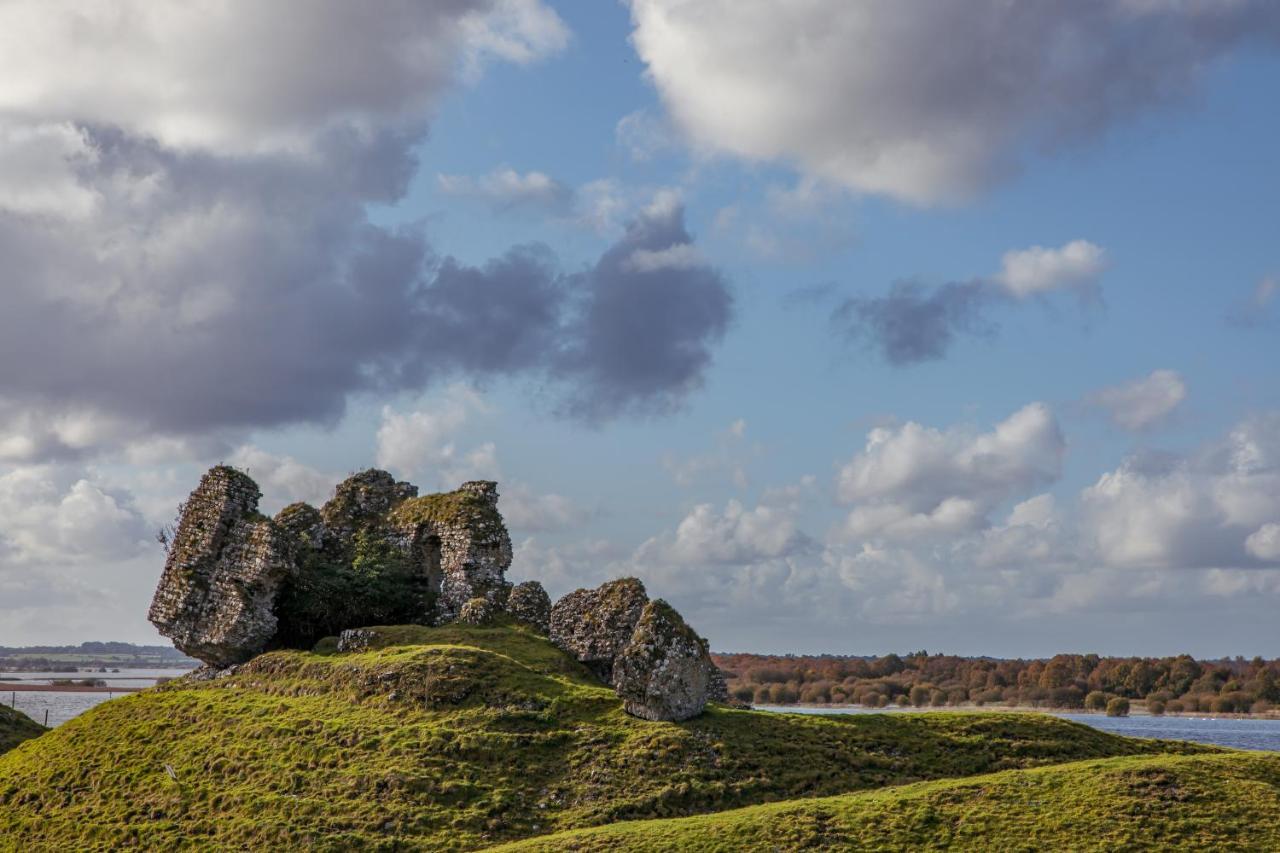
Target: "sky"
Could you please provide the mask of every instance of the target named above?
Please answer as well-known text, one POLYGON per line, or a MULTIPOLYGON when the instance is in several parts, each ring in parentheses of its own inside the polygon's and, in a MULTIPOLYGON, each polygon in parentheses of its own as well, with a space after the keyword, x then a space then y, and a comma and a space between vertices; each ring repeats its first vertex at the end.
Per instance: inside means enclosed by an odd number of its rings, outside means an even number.
POLYGON ((321 504, 344 476, 375 465, 433 492, 476 478, 497 479, 516 554, 507 578, 540 580, 553 596, 630 574, 677 607, 717 651, 876 654, 918 650, 1013 657, 1068 653, 1280 656, 1280 236, 1280 6, 1267 0, 976 0, 963 4, 834 0, 532 0, 200 2, 6 0, 0 17, 0 645, 161 640, 144 616, 165 558, 155 536, 209 465, 234 464, 258 480, 268 513, 298 499, 321 504))

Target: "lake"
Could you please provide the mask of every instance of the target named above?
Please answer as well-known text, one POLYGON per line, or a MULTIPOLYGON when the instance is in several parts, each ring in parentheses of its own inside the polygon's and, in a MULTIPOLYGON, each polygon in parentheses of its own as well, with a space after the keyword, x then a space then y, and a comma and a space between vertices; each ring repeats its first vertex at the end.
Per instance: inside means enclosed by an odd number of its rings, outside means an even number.
POLYGON ((38 685, 49 684, 55 679, 100 679, 107 682, 108 687, 127 687, 136 688, 153 686, 159 678, 175 678, 186 674, 189 669, 155 668, 123 669, 117 673, 103 673, 87 670, 74 673, 32 672, 0 672, 0 703, 14 707, 43 725, 47 711, 49 727, 56 727, 95 706, 114 697, 110 692, 88 692, 26 691, 13 693, 6 690, 6 684, 38 685))
MULTIPOLYGON (((1082 723, 1107 732, 1134 737, 1185 740, 1249 750, 1280 750, 1280 720, 1239 718, 1192 717, 1138 715, 1127 717, 1108 717, 1104 715, 1061 712, 1043 712, 1082 723)), ((902 713, 919 713, 916 709, 821 708, 761 705, 757 709, 780 713, 825 714, 902 713)))

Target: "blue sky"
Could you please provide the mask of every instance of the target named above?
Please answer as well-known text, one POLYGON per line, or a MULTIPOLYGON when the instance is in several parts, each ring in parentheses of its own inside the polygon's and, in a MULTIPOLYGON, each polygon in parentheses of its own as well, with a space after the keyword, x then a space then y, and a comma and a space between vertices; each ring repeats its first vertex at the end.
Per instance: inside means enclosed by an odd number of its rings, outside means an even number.
POLYGON ((314 33, 279 35, 289 13, 231 3, 214 25, 121 2, 91 13, 126 21, 115 37, 90 42, 50 11, 31 52, 0 61, 14 83, 0 87, 0 246, 16 259, 0 283, 11 296, 9 369, 0 379, 0 643, 156 638, 143 615, 164 556, 150 537, 209 464, 230 460, 260 479, 271 511, 295 498, 319 502, 342 475, 376 464, 432 490, 472 477, 499 478, 517 555, 509 577, 542 579, 553 595, 636 573, 722 650, 871 653, 917 649, 1019 657, 1059 652, 1280 655, 1271 615, 1280 592, 1280 353, 1278 128, 1280 16, 1270 4, 1077 3, 926 13, 924 4, 619 2, 476 1, 454 12, 397 8, 375 22, 346 20, 339 5, 318 13, 314 33), (245 55, 272 73, 212 82, 206 66, 174 50, 200 28, 210 56, 245 55), (173 86, 124 92, 93 76, 94 63, 124 62, 173 86), (519 304, 515 323, 495 336, 493 311, 519 304), (381 59, 401 49, 433 59, 411 68, 381 59), (47 57, 79 58, 72 72, 47 57))

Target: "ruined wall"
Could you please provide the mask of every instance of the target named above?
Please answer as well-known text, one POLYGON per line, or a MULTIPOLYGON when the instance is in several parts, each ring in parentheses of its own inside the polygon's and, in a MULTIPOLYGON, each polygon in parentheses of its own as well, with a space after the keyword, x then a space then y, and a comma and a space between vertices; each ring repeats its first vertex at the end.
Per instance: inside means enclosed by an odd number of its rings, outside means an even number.
POLYGON ((257 513, 260 491, 252 479, 231 467, 219 466, 209 471, 189 497, 179 521, 162 577, 149 612, 149 620, 183 652, 219 667, 244 661, 269 641, 277 629, 273 605, 280 588, 295 568, 286 536, 281 529, 257 513))
POLYGON ((337 486, 334 497, 318 510, 306 504, 289 505, 272 520, 257 513, 260 491, 248 474, 220 465, 206 474, 185 505, 148 618, 181 650, 218 668, 239 663, 270 647, 308 647, 321 637, 368 624, 431 623, 456 619, 464 603, 478 596, 500 608, 511 586, 503 577, 511 561, 511 542, 497 508, 497 483, 486 481, 468 482, 454 492, 418 497, 417 488, 377 469, 360 472, 337 486))

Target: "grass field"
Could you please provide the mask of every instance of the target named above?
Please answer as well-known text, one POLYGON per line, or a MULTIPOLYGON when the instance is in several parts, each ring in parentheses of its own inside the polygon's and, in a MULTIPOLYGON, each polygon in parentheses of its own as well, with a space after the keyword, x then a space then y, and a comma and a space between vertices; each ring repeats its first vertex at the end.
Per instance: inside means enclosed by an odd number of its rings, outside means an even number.
MULTIPOLYGON (((816 717, 715 709, 684 724, 646 722, 625 715, 615 694, 541 637, 511 626, 380 629, 388 647, 355 654, 275 651, 261 656, 228 677, 205 683, 176 682, 106 703, 0 757, 0 849, 42 850, 142 848, 461 850, 623 821, 607 831, 640 833, 624 840, 634 846, 650 826, 665 832, 696 832, 648 820, 709 813, 748 840, 761 831, 745 806, 803 798, 774 808, 803 810, 823 797, 863 790, 874 797, 917 796, 934 789, 888 787, 1101 759, 1176 761, 1174 756, 1234 757, 1209 747, 1123 738, 1041 714, 945 713, 816 717)), ((854 796, 848 808, 878 808, 854 796)), ((1017 772, 1006 782, 1018 791, 1017 772)))

